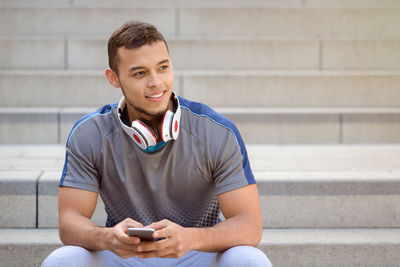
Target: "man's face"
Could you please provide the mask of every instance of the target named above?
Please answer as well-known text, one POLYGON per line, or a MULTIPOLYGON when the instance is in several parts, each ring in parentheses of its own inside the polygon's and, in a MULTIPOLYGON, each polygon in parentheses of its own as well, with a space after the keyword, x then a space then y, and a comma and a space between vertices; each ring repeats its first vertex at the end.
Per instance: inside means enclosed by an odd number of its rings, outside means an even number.
POLYGON ((123 47, 118 48, 118 56, 120 60, 118 67, 119 73, 118 77, 120 85, 128 104, 128 113, 133 112, 134 119, 150 120, 161 115, 167 110, 173 86, 173 70, 171 60, 165 42, 159 41, 149 45, 149 44, 133 49, 127 49, 123 47))

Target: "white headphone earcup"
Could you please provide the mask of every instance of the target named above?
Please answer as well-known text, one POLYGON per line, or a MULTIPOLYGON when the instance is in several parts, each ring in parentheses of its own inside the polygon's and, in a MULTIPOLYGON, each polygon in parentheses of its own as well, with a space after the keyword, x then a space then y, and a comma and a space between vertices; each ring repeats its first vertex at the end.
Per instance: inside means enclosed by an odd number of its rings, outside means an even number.
POLYGON ((162 131, 160 132, 162 141, 167 142, 173 138, 171 134, 171 127, 174 115, 174 113, 169 110, 167 110, 162 120, 160 130, 162 131))
POLYGON ((137 130, 132 128, 132 138, 136 144, 137 145, 142 149, 145 150, 148 146, 145 139, 144 138, 137 130))
POLYGON ((156 145, 157 141, 156 138, 150 129, 142 122, 138 120, 134 120, 136 121, 133 121, 131 127, 134 131, 133 132, 133 139, 138 146, 143 150, 148 148, 148 147, 156 145))
POLYGON ((172 137, 175 141, 176 140, 179 134, 180 127, 181 109, 182 108, 178 107, 173 117, 173 120, 171 126, 172 137))

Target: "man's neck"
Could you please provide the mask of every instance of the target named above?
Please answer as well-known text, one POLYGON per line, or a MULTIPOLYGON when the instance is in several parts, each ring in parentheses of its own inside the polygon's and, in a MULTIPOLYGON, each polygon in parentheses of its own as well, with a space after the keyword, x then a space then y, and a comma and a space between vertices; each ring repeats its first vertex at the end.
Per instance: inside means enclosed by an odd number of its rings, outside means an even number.
MULTIPOLYGON (((160 115, 156 116, 149 116, 148 114, 144 114, 141 112, 137 110, 132 110, 130 113, 126 105, 125 109, 128 114, 129 124, 128 126, 131 126, 131 122, 138 119, 143 122, 148 126, 152 128, 155 133, 157 133, 157 138, 158 140, 160 135, 159 130, 159 126, 164 115, 164 113, 160 115)), ((170 100, 167 109, 173 111, 173 102, 171 98, 170 100)))

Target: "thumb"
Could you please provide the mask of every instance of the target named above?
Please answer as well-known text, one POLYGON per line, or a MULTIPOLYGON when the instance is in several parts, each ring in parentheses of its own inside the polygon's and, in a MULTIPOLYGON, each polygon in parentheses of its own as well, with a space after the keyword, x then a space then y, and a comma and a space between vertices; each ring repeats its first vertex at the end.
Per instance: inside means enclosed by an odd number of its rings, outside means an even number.
POLYGON ((170 221, 168 220, 161 220, 163 221, 155 222, 145 227, 152 228, 155 230, 159 230, 167 227, 170 223, 170 221))
POLYGON ((133 227, 138 228, 144 227, 143 224, 140 223, 130 218, 128 218, 126 219, 120 223, 118 224, 123 228, 126 233, 127 233, 129 227, 133 227))

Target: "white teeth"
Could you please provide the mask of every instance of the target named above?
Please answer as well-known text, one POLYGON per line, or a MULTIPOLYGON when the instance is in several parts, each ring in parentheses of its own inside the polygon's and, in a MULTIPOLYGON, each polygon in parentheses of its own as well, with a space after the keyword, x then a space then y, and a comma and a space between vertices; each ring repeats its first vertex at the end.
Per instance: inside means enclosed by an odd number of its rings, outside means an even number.
POLYGON ((161 94, 149 96, 151 98, 157 98, 162 96, 163 94, 163 92, 159 93, 161 94))

